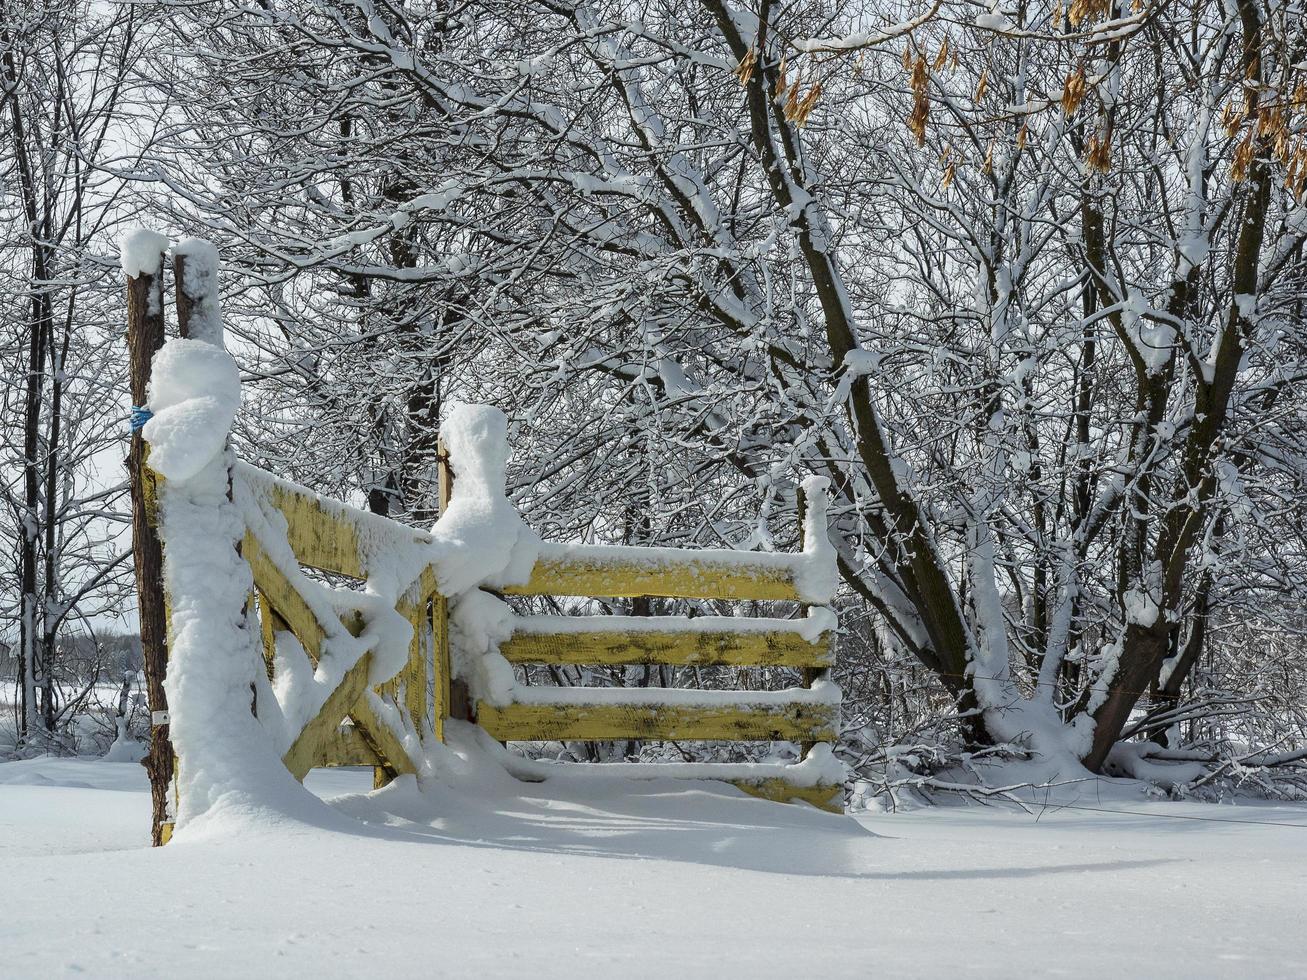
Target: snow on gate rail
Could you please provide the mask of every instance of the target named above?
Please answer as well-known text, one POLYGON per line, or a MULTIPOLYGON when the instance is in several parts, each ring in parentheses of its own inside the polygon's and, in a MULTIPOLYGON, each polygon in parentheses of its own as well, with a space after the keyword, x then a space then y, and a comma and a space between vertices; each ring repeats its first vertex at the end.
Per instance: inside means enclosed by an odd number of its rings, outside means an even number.
MULTIPOLYGON (((445 421, 441 518, 429 532, 359 510, 234 459, 224 441, 240 394, 217 321, 198 336, 169 342, 156 354, 144 438, 151 449, 135 480, 147 504, 140 511, 161 539, 169 615, 168 720, 178 753, 175 789, 183 822, 232 788, 257 797, 258 781, 241 783, 239 762, 214 753, 248 754, 252 732, 297 781, 315 766, 371 765, 378 784, 402 774, 432 775, 430 743, 444 741, 446 719, 462 715, 500 741, 665 739, 786 740, 804 743, 807 757, 798 764, 614 764, 602 768, 638 778, 687 777, 729 780, 755 795, 840 809, 843 771, 829 749, 838 729, 839 690, 829 679, 836 623, 826 604, 835 588, 835 558, 826 533, 824 479, 805 480, 804 551, 793 554, 540 543, 504 496, 506 425, 502 413, 480 406, 458 406, 445 421), (771 692, 644 689, 548 688, 516 684, 512 664, 785 666, 802 670, 806 686, 771 692), (502 601, 504 595, 789 600, 810 607, 804 619, 664 616, 518 616, 502 601)), ((152 277, 162 278, 162 251, 155 264, 135 260, 129 282, 129 316, 162 318, 152 277)), ((216 287, 216 256, 213 268, 201 286, 216 287)), ((200 307, 217 314, 216 295, 200 307)))

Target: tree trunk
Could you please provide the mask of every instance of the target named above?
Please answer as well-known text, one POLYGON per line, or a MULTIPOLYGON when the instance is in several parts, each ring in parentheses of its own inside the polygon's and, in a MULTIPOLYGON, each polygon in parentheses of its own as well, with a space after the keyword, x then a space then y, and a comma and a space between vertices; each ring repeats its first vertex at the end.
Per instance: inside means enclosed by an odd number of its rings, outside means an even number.
MULTIPOLYGON (((167 623, 163 579, 162 546, 155 527, 155 484, 146 464, 146 448, 140 432, 133 432, 128 460, 133 512, 133 542, 143 660, 151 722, 150 750, 143 763, 150 777, 152 804, 152 845, 159 846, 166 842, 171 827, 170 808, 170 789, 175 769, 175 756, 167 722, 168 701, 163 687, 167 661, 167 623)), ((136 406, 146 402, 152 356, 164 343, 163 268, 162 255, 156 272, 128 279, 127 292, 128 318, 127 341, 129 350, 131 397, 136 406)))

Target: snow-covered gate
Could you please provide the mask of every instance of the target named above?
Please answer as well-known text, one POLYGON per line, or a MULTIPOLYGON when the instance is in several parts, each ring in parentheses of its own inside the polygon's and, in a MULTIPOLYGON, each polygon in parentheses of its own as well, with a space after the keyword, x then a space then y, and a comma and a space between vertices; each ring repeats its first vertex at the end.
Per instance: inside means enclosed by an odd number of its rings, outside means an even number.
MULTIPOLYGON (((144 438, 133 437, 133 479, 143 624, 156 591, 167 623, 168 661, 146 654, 156 747, 172 741, 183 812, 189 775, 203 781, 195 800, 223 791, 221 747, 263 740, 297 780, 319 766, 372 766, 379 785, 401 774, 432 775, 431 743, 443 742, 450 717, 474 721, 500 742, 562 740, 781 740, 802 743, 807 758, 796 764, 652 764, 605 766, 639 778, 705 778, 729 781, 758 796, 840 809, 843 771, 830 752, 838 730, 839 689, 829 680, 836 618, 825 606, 835 587, 835 558, 826 536, 824 480, 806 482, 805 550, 791 554, 540 543, 502 496, 507 445, 500 413, 467 405, 448 424, 441 518, 430 532, 365 512, 237 460, 227 446, 227 431, 239 404, 239 382, 217 319, 216 253, 200 242, 177 252, 178 312, 184 335, 154 353, 144 438), (517 684, 511 664, 664 665, 788 666, 800 670, 804 686, 778 691, 542 687, 517 684), (515 616, 502 597, 539 595, 789 601, 807 607, 804 618, 551 616, 515 616), (450 665, 451 603, 455 634, 480 637, 459 647, 450 665), (162 554, 161 568, 148 568, 151 539, 162 554)), ((134 367, 163 342, 163 240, 157 236, 124 249, 134 367)), ((167 840, 173 806, 155 836, 167 840)), ((141 379, 134 376, 133 395, 144 402, 141 379)))
MULTIPOLYGON (((834 662, 835 616, 819 607, 800 619, 722 616, 515 616, 510 637, 499 645, 500 654, 512 664, 788 667, 800 669, 807 686, 778 691, 744 691, 655 688, 514 687, 509 704, 476 703, 476 722, 499 740, 684 740, 791 741, 803 744, 811 759, 807 765, 649 764, 631 767, 638 778, 653 778, 663 774, 725 779, 756 795, 781 800, 801 799, 823 808, 842 809, 842 786, 829 754, 839 726, 839 691, 827 675, 834 662)), ((823 588, 807 580, 816 564, 834 560, 821 549, 792 554, 606 546, 545 545, 525 584, 505 586, 504 594, 524 596, 647 597, 730 600, 806 600, 823 588)), ((824 542, 825 499, 809 499, 809 530, 819 527, 824 542)))

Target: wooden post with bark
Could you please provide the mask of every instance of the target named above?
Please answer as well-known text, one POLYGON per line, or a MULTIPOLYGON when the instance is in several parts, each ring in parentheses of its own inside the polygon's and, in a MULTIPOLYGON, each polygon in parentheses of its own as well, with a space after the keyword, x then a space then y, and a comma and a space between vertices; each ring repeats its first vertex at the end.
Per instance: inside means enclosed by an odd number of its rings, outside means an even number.
MULTIPOLYGON (((156 529, 156 483, 146 463, 147 450, 141 433, 133 431, 127 463, 130 476, 133 520, 133 548, 143 662, 151 721, 149 752, 143 761, 150 778, 152 805, 151 839, 154 846, 164 845, 171 834, 170 791, 175 769, 175 753, 169 737, 167 697, 164 688, 167 660, 167 610, 163 578, 162 545, 156 529)), ((130 388, 133 405, 143 406, 147 400, 152 358, 165 341, 163 281, 163 255, 160 251, 154 271, 142 272, 127 279, 127 342, 129 353, 130 388)))

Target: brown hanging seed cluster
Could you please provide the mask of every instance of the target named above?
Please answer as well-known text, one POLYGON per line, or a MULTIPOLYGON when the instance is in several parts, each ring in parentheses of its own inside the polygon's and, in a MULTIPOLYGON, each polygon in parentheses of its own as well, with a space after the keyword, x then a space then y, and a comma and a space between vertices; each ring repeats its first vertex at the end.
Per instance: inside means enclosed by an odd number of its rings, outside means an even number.
POLYGON ((1110 169, 1111 157, 1111 141, 1112 135, 1110 125, 1102 133, 1096 132, 1090 136, 1086 146, 1085 160, 1089 170, 1104 173, 1110 169))
POLYGON ((1112 6, 1112 0, 1074 0, 1067 12, 1067 17, 1071 25, 1076 28, 1105 16, 1110 10, 1112 6))
MULTIPOLYGON (((1257 92, 1250 99, 1246 90, 1244 99, 1226 104, 1221 114, 1220 125, 1227 137, 1239 140, 1231 161, 1231 179, 1237 183, 1247 179, 1253 164, 1259 156, 1269 157, 1285 168, 1284 187, 1297 197, 1301 196, 1307 183, 1307 142, 1292 124, 1291 111, 1307 104, 1307 85, 1299 80, 1288 99, 1264 99, 1259 106, 1255 100, 1257 92)), ((1270 94, 1262 90, 1263 97, 1270 94)))
POLYGON ((1073 116, 1085 98, 1086 90, 1086 77, 1082 66, 1067 76, 1061 98, 1061 106, 1064 113, 1067 117, 1073 116))
MULTIPOLYGON (((915 138, 918 146, 924 146, 929 110, 929 100, 928 93, 929 73, 924 56, 918 55, 915 59, 910 61, 910 87, 913 94, 913 108, 907 120, 908 128, 915 138)), ((909 62, 909 56, 905 51, 905 62, 909 62)))
POLYGON ((788 75, 788 65, 786 59, 782 59, 779 68, 777 80, 773 94, 773 98, 778 101, 783 101, 783 115, 786 120, 801 127, 805 125, 823 90, 821 80, 816 81, 803 93, 805 81, 801 72, 791 85, 788 75))
POLYGON ((752 78, 758 63, 758 51, 751 47, 734 71, 734 75, 741 86, 747 86, 752 78))

